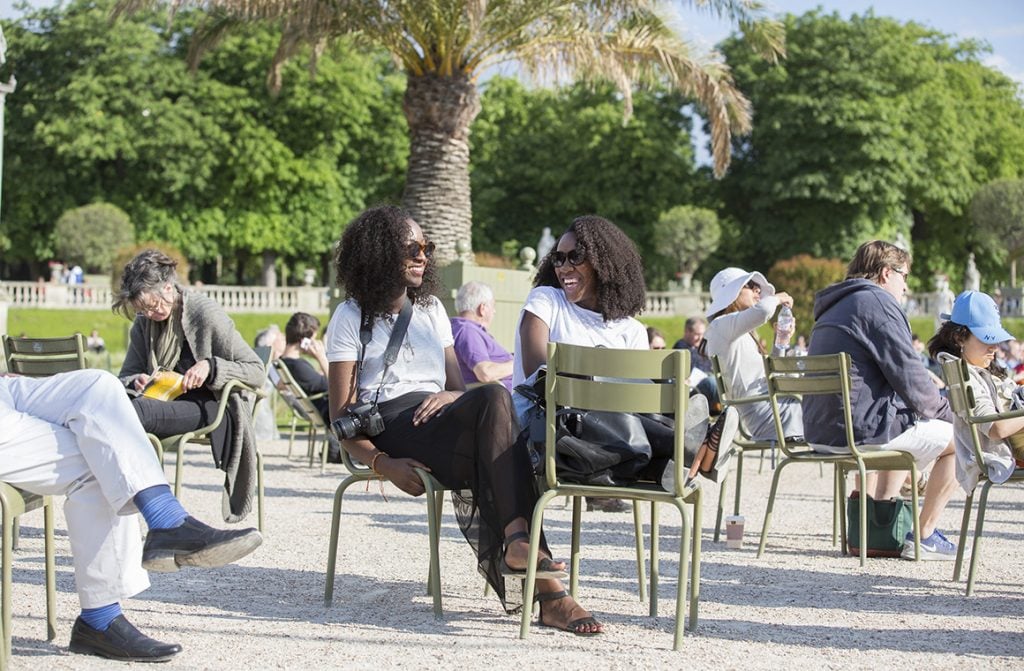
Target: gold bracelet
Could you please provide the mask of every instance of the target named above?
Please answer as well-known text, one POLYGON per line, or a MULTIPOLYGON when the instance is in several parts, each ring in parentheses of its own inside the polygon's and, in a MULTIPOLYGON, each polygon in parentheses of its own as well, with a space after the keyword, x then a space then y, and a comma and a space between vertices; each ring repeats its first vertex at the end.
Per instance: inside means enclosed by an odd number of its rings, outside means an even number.
POLYGON ((387 456, 385 452, 379 451, 374 455, 371 461, 370 465, 371 471, 380 476, 383 475, 375 468, 376 460, 382 456, 387 456))

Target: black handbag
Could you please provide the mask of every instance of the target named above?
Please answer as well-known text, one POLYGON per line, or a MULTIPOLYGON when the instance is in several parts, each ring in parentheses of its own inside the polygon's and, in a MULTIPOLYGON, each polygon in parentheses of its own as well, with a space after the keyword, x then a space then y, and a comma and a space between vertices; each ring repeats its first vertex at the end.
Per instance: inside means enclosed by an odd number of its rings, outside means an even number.
MULTIPOLYGON (((643 474, 646 479, 650 474, 652 449, 643 420, 637 414, 560 408, 556 416, 555 466, 560 480, 573 483, 612 486, 621 486, 635 483, 643 474)), ((520 439, 531 451, 531 458, 536 474, 543 474, 545 430, 544 375, 542 370, 533 385, 521 384, 515 390, 533 402, 529 420, 523 430, 520 439)))
POLYGON ((558 411, 556 418, 555 464, 560 480, 582 484, 612 486, 633 484, 651 461, 651 446, 640 417, 634 414, 617 412, 587 411, 564 407, 558 411))

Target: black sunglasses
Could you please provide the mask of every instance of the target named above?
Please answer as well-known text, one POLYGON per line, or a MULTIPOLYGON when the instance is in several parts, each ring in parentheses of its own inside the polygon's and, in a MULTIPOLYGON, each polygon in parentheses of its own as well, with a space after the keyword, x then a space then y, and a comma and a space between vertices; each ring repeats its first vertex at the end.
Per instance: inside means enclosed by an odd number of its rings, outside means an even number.
POLYGON ((574 267, 578 266, 586 261, 586 250, 580 247, 576 247, 568 253, 557 251, 552 252, 552 263, 553 267, 558 268, 562 267, 567 261, 574 267))
POLYGON ((423 241, 425 242, 411 241, 407 247, 407 254, 409 259, 417 259, 422 252, 428 260, 432 258, 436 247, 432 241, 423 241))

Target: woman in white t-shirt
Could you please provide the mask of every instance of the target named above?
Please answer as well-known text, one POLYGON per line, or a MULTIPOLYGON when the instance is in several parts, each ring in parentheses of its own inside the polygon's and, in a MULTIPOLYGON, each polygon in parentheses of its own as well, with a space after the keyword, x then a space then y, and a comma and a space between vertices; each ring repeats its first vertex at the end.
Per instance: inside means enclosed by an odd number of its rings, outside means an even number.
MULTIPOLYGON (((532 289, 521 312, 515 340, 513 387, 532 381, 537 370, 546 362, 548 342, 620 349, 649 349, 646 328, 634 317, 645 308, 646 294, 642 260, 632 240, 613 223, 599 216, 589 215, 576 218, 559 239, 556 246, 541 263, 532 289)), ((723 468, 730 449, 718 450, 720 443, 730 447, 737 424, 735 411, 721 414, 718 422, 696 439, 686 455, 691 478, 698 472, 711 476, 723 468)), ((707 419, 707 402, 701 395, 702 403, 691 403, 686 423, 687 429, 707 419)), ((655 468, 663 468, 674 450, 669 440, 652 445, 655 468)), ((530 406, 531 401, 521 394, 513 393, 517 415, 522 421, 530 406)), ((660 474, 652 471, 649 476, 660 479, 660 474)))
MULTIPOLYGON (((383 420, 383 431, 371 436, 364 431, 341 444, 355 458, 409 494, 419 496, 424 488, 413 468, 423 468, 452 490, 459 526, 477 554, 479 568, 510 613, 521 605, 506 598, 505 579, 519 580, 525 577, 529 538, 527 522, 537 501, 528 454, 513 448, 517 431, 510 396, 502 385, 484 385, 467 392, 454 351, 450 322, 436 294, 441 288, 432 258, 434 245, 405 211, 395 206, 380 206, 365 211, 345 229, 337 254, 338 280, 350 298, 332 316, 326 338, 331 419, 350 418, 349 409, 375 403, 383 420), (408 300, 412 305, 412 316, 393 365, 385 365, 384 353, 400 311, 408 300), (372 336, 364 349, 360 336, 361 320, 367 318, 372 336)), ((553 561, 542 537, 537 586, 541 623, 583 636, 601 633, 601 625, 565 591, 559 579, 567 576, 564 562, 553 561)))

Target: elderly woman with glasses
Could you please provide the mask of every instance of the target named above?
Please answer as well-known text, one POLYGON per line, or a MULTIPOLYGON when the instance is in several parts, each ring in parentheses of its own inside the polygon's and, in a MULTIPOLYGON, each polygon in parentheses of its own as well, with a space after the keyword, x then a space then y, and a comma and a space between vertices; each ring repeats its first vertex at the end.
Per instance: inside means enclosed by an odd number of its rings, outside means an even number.
MULTIPOLYGON (((649 349, 647 329, 634 317, 645 308, 646 294, 642 260, 632 240, 613 223, 599 216, 589 215, 576 218, 558 240, 557 245, 541 263, 532 289, 521 312, 515 342, 513 385, 533 384, 542 365, 546 364, 548 342, 620 349, 649 349)), ((728 454, 726 449, 716 458, 718 444, 731 445, 737 422, 734 412, 723 413, 713 427, 707 428, 708 406, 705 396, 693 395, 685 423, 687 430, 687 466, 691 467, 690 478, 698 471, 710 478, 717 478, 728 454)), ((656 435, 649 431, 653 455, 651 468, 644 478, 660 479, 661 471, 674 453, 671 433, 656 435)), ((514 399, 518 416, 523 423, 528 421, 532 400, 516 391, 514 399)), ((601 500, 590 500, 587 508, 619 512, 626 507, 601 500)))
MULTIPOLYGON (((478 568, 510 613, 521 607, 504 581, 525 578, 529 539, 527 521, 537 500, 528 454, 513 448, 517 433, 510 396, 504 386, 487 384, 465 392, 449 320, 437 295, 441 289, 433 257, 434 245, 408 213, 395 206, 377 206, 362 213, 344 230, 336 256, 337 275, 349 298, 331 317, 326 337, 330 413, 344 450, 407 493, 418 496, 425 490, 414 468, 426 469, 452 492, 460 528, 477 555, 478 568), (394 331, 405 323, 405 333, 389 349, 394 331)), ((565 563, 552 560, 542 537, 537 583, 541 623, 580 635, 600 634, 601 625, 565 591, 559 579, 566 577, 565 563)))
MULTIPOLYGON (((125 266, 112 309, 133 320, 126 357, 118 376, 131 392, 140 394, 159 369, 174 371, 182 376, 182 394, 171 402, 137 395, 132 402, 145 430, 161 438, 184 433, 209 425, 216 417, 221 390, 233 379, 255 388, 261 387, 266 374, 263 363, 243 339, 218 303, 202 294, 187 290, 179 284, 176 272, 177 261, 156 250, 146 250, 137 255, 125 266)), ((252 406, 255 399, 250 394, 236 394, 230 401, 224 419, 210 437, 215 465, 232 475, 245 455, 255 458, 255 442, 252 424, 252 406)), ((243 517, 251 501, 250 492, 241 491, 231 497, 232 517, 243 517)))
MULTIPOLYGON (((722 270, 713 277, 710 286, 712 302, 707 311, 709 322, 705 334, 704 346, 707 356, 717 356, 724 381, 731 396, 737 398, 767 394, 767 385, 762 358, 765 353, 756 329, 768 322, 780 306, 793 307, 793 298, 785 292, 777 292, 760 272, 750 272, 733 267, 722 270)), ((756 440, 772 440, 777 437, 770 404, 766 402, 739 405, 741 420, 751 437, 756 440)), ((802 415, 799 399, 780 399, 780 410, 785 436, 803 436, 802 415)), ((792 334, 793 326, 783 331, 779 325, 776 331, 776 339, 788 339, 792 334)), ((780 356, 786 349, 777 345, 772 353, 780 356)))

